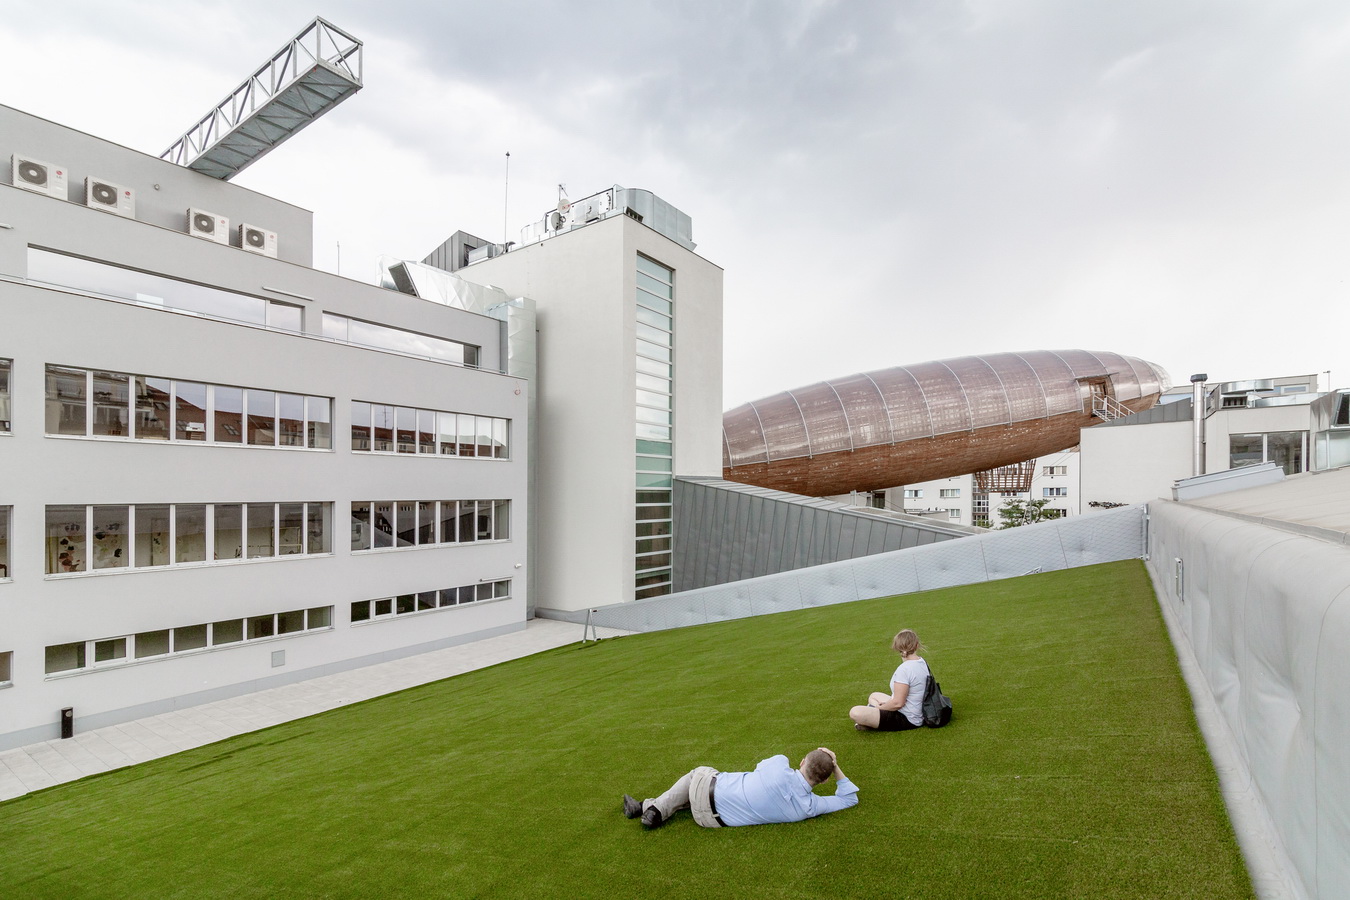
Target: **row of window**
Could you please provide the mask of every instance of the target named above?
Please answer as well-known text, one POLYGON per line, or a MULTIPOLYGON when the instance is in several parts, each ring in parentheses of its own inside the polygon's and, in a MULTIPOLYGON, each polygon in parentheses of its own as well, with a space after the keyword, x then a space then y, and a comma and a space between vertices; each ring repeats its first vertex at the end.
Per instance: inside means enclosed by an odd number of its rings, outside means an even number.
POLYGON ((331 628, 333 607, 327 606, 215 622, 49 646, 45 647, 45 673, 49 675, 66 672, 123 665, 138 661, 331 628))
POLYGON ((480 363, 480 350, 478 346, 333 314, 325 313, 322 320, 323 336, 332 340, 364 347, 383 350, 436 360, 475 369, 480 363))
POLYGON ((1067 497, 1070 490, 1066 487, 1044 487, 1042 494, 1043 498, 1062 497, 1067 497))
POLYGON ((453 456, 503 459, 509 457, 509 419, 502 418, 356 401, 352 401, 352 451, 363 452, 453 456))
POLYGON ((302 447, 331 450, 332 399, 326 397, 308 396, 265 389, 237 387, 48 364, 46 368, 46 434, 127 438, 152 441, 188 441, 270 447, 302 447))
POLYGON ((351 547, 353 551, 506 540, 510 538, 510 500, 427 500, 423 501, 352 501, 351 506, 351 547))
POLYGON ((1042 466, 1043 475, 1047 476, 1066 475, 1068 474, 1068 465, 1051 465, 1051 466, 1042 466))
POLYGON ((1287 475, 1297 474, 1308 470, 1308 431, 1303 431, 1230 435, 1230 467, 1235 468, 1267 462, 1278 463, 1287 475))
MULTIPOLYGON (((31 282, 92 293, 100 297, 215 319, 304 334, 304 310, 298 305, 213 287, 30 246, 28 253, 28 277, 31 282)), ((479 367, 481 351, 479 346, 325 313, 322 320, 322 332, 325 338, 350 344, 442 361, 469 367, 479 367)))
POLYGON ((0 506, 0 580, 9 579, 9 539, 11 507, 7 506, 0 506))
POLYGON ((670 528, 673 461, 673 332, 674 270, 645 257, 637 255, 635 278, 635 363, 636 375, 635 414, 636 436, 635 480, 636 484, 635 527, 635 599, 666 595, 672 590, 672 541, 670 528))
POLYGON ((425 612, 489 600, 509 598, 511 594, 511 579, 507 579, 436 590, 425 591, 369 600, 356 601, 351 604, 351 619, 353 623, 387 618, 419 612, 425 612))
POLYGON ((46 574, 68 574, 99 570, 140 569, 331 553, 331 503, 321 502, 97 505, 56 505, 46 507, 46 574))
POLYGON ((303 332, 303 310, 296 305, 189 282, 46 250, 30 247, 28 253, 28 279, 32 281, 88 292, 112 299, 217 319, 294 332, 303 332))

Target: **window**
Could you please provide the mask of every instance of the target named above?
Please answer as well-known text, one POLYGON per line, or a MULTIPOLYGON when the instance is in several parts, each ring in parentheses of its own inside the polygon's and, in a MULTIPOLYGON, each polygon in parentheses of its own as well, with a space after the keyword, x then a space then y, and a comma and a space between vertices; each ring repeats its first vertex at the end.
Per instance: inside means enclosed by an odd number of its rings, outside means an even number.
POLYGON ((939 493, 941 498, 950 499, 959 498, 961 494, 960 488, 949 488, 947 489, 940 489, 939 493))
POLYGON ((1054 519, 1063 518, 1068 516, 1068 510, 1061 508, 1046 507, 1041 510, 1041 519, 1054 519))
POLYGON ((921 499, 924 495, 923 489, 904 489, 904 499, 921 499))
POLYGON ((1068 471, 1067 465, 1055 465, 1051 466, 1042 466, 1043 475, 1048 476, 1067 475, 1068 471))
POLYGON ((250 559, 330 553, 331 504, 322 502, 294 502, 286 503, 216 504, 142 504, 127 506, 46 506, 46 574, 55 575, 114 569, 146 569, 250 559))
POLYGON ((636 436, 635 479, 636 490, 635 519, 635 599, 642 599, 672 592, 670 527, 673 462, 674 376, 672 363, 674 340, 674 270, 642 255, 636 257, 634 312, 635 322, 635 432, 636 436), (664 524, 658 531, 652 528, 658 521, 664 524))
POLYGON ((371 452, 429 456, 458 456, 503 459, 509 458, 509 419, 446 411, 421 409, 360 401, 352 401, 352 452, 371 452))
POLYGON ((13 360, 0 358, 0 433, 7 433, 11 431, 10 408, 10 373, 13 360))
POLYGON ((298 332, 302 330, 302 309, 294 305, 252 296, 31 247, 28 252, 28 280, 58 287, 86 291, 107 299, 258 326, 298 332))
POLYGON ((8 506, 0 506, 0 580, 10 579, 9 536, 11 515, 12 509, 8 506))
MULTIPOLYGON (((45 673, 50 675, 90 668, 124 665, 135 661, 160 658, 238 643, 281 637, 331 628, 332 606, 288 611, 219 622, 162 629, 121 636, 45 647, 45 673)), ((0 654, 0 676, 5 676, 4 654, 0 654)))
POLYGON ((1068 496, 1068 487, 1045 487, 1043 490, 1043 498, 1060 497, 1064 497, 1068 496))
POLYGON ((0 653, 0 685, 8 685, 12 683, 12 651, 4 651, 0 653))
POLYGON ((389 548, 409 548, 483 541, 504 541, 510 539, 510 500, 410 500, 406 501, 352 501, 351 506, 351 550, 356 551, 389 548))
POLYGON ((1257 434, 1230 434, 1230 467, 1234 468, 1266 462, 1278 463, 1288 475, 1297 474, 1307 470, 1307 447, 1308 431, 1294 431, 1257 434))
POLYGON ((351 620, 352 624, 444 609, 454 606, 500 599, 511 598, 511 579, 494 581, 481 581, 475 584, 432 590, 377 599, 356 601, 351 604, 351 620))
POLYGON ((479 366, 480 350, 478 346, 367 322, 325 312, 322 325, 324 336, 332 340, 373 349, 383 350, 475 368, 479 366))
POLYGON ((108 437, 149 441, 206 442, 264 447, 307 447, 311 449, 331 449, 332 398, 278 392, 266 389, 207 384, 148 376, 90 370, 50 364, 46 366, 46 434, 82 437, 108 437))
POLYGON ((949 519, 959 519, 961 516, 961 509, 948 509, 947 511, 949 519))

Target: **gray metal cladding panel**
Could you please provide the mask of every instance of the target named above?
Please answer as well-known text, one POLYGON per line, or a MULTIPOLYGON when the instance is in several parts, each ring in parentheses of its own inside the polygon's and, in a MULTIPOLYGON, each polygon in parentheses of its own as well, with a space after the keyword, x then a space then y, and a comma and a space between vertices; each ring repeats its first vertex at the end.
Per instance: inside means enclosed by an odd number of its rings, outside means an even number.
POLYGON ((973 583, 986 580, 986 570, 982 551, 977 540, 968 546, 965 540, 938 543, 913 552, 921 591, 973 583))
POLYGON ((967 357, 942 361, 957 375, 970 407, 973 427, 1008 424, 1012 421, 1011 412, 1002 382, 993 368, 981 357, 967 357))
POLYGON ((929 414, 935 434, 945 434, 969 430, 974 427, 967 397, 956 374, 944 362, 928 362, 907 367, 919 383, 927 402, 929 414))
POLYGON ((796 574, 803 608, 829 605, 856 600, 859 596, 851 565, 838 565, 808 569, 796 574))
POLYGON ((794 504, 780 503, 775 506, 772 534, 768 559, 768 565, 771 572, 783 571, 787 567, 786 562, 791 560, 796 538, 796 525, 799 519, 799 514, 794 504))
POLYGON ((883 552, 886 548, 886 537, 887 533, 899 527, 903 527, 880 522, 874 522, 870 530, 867 547, 862 555, 872 555, 883 552))
POLYGON ((915 376, 907 368, 898 367, 869 373, 882 391, 890 416, 895 441, 899 441, 930 436, 936 434, 929 412, 927 399, 915 376))
POLYGON ((709 588, 701 592, 705 611, 706 621, 711 622, 731 620, 748 617, 751 613, 750 604, 743 590, 728 586, 717 588, 709 588))
POLYGON ((756 497, 752 505, 753 515, 751 522, 747 523, 747 529, 752 537, 750 544, 750 566, 751 578, 771 574, 774 570, 769 567, 769 556, 772 549, 773 523, 779 502, 756 497))
POLYGON ((854 546, 859 530, 866 526, 866 522, 860 522, 856 517, 840 515, 835 517, 838 522, 838 537, 835 547, 834 559, 839 560, 855 557, 854 546))
POLYGON ((802 608, 802 600, 798 579, 790 575, 764 579, 752 587, 745 588, 741 595, 747 603, 752 615, 765 615, 802 608))
POLYGON ((810 455, 810 447, 804 419, 795 399, 790 393, 780 393, 753 403, 759 416, 770 460, 801 458, 810 455))
POLYGON ((884 531, 884 544, 880 552, 888 552, 901 549, 906 534, 910 529, 902 527, 896 528, 889 528, 884 531))
POLYGON ((917 555, 912 553, 882 555, 859 561, 852 567, 859 597, 865 599, 919 591, 919 579, 916 565, 917 555))
POLYGON ((1059 531, 1054 521, 1024 526, 995 533, 993 540, 985 536, 978 537, 984 554, 987 577, 991 580, 1025 575, 1037 569, 1048 571, 1062 569, 1067 565, 1059 531))
POLYGON ((1009 403, 1012 421, 1017 422, 1044 418, 1047 414, 1046 397, 1040 380, 1031 364, 1018 354, 1002 353, 983 357, 999 376, 1009 403))
POLYGON ((826 536, 823 548, 822 562, 833 562, 844 558, 841 552, 843 541, 842 535, 845 517, 827 514, 823 516, 826 529, 826 536))
POLYGON ((1134 506, 1063 520, 1067 526, 1060 532, 1067 566, 1071 567, 1138 557, 1143 539, 1143 506, 1134 506))
POLYGON ((830 382, 841 399, 850 424, 854 449, 892 442, 890 419, 884 398, 875 382, 866 374, 858 374, 844 378, 836 379, 830 382))
POLYGON ((1023 352, 1018 354, 1034 368, 1041 382, 1043 393, 1046 399, 1047 415, 1055 415, 1082 411, 1082 395, 1073 370, 1068 363, 1055 352, 1039 350, 1023 352))
POLYGON ((754 463, 764 463, 768 461, 767 447, 755 407, 751 404, 744 404, 724 414, 724 424, 723 428, 724 442, 732 465, 742 465, 754 463))
POLYGON ((901 545, 901 549, 908 549, 919 545, 921 538, 927 533, 918 529, 912 528, 905 528, 902 534, 901 545))
POLYGON ((790 392, 796 400, 806 427, 811 455, 852 449, 849 422, 840 399, 829 383, 819 383, 806 387, 796 389, 790 392))

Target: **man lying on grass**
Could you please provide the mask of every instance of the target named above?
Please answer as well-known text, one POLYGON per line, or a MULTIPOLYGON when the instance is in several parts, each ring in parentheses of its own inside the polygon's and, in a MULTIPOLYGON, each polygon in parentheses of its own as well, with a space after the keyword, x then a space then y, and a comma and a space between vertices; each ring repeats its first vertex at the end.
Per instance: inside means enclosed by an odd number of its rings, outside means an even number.
POLYGON ((807 753, 797 770, 792 769, 786 756, 780 754, 761 761, 752 772, 720 772, 711 767, 701 766, 684 775, 659 797, 639 802, 627 794, 623 796, 624 815, 628 818, 640 818, 646 828, 658 827, 681 809, 690 808, 694 819, 701 826, 711 828, 794 822, 848 808, 856 804, 858 788, 840 770, 834 752, 823 747, 807 753), (834 796, 816 796, 811 789, 833 775, 837 780, 834 796))

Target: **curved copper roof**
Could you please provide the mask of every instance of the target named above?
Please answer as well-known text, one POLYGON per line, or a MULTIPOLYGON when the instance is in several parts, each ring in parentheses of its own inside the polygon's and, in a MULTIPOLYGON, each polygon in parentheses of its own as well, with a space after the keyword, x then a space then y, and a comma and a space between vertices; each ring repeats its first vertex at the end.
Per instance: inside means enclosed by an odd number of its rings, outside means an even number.
POLYGON ((726 411, 723 426, 723 468, 774 462, 839 452, 1082 412, 1092 381, 1103 385, 1107 395, 1122 403, 1151 400, 1171 386, 1166 372, 1154 363, 1110 352, 1075 350, 1041 350, 953 358, 850 375, 783 392, 726 411))

